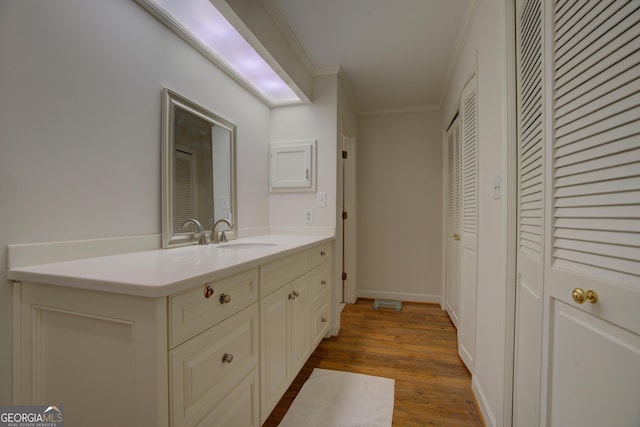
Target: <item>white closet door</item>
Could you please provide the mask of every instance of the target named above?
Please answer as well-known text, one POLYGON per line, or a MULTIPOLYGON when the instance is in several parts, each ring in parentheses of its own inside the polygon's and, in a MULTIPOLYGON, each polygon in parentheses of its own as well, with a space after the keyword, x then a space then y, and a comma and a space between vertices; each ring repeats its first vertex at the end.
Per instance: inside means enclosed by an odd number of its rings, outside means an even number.
POLYGON ((473 364, 475 351, 476 323, 477 282, 478 200, 478 153, 476 80, 475 75, 462 91, 460 104, 461 154, 461 195, 461 221, 462 241, 460 268, 460 306, 458 336, 458 352, 468 369, 473 373, 473 364))
POLYGON ((456 328, 458 327, 459 311, 460 251, 460 140, 459 119, 457 117, 446 133, 447 145, 447 225, 446 254, 446 275, 445 308, 456 328))
POLYGON ((543 0, 519 0, 516 5, 517 114, 518 180, 518 209, 516 301, 513 415, 513 426, 539 426, 540 408, 540 390, 543 319, 543 239, 544 223, 543 219, 544 179, 543 120, 544 116, 543 65, 543 0))
POLYGON ((555 426, 640 426, 640 376, 640 1, 607 0, 603 1, 559 1, 551 3, 549 52, 552 56, 553 108, 552 142, 547 148, 549 178, 546 195, 548 227, 545 242, 545 345, 543 422, 555 426), (578 303, 590 291, 596 292, 590 302, 578 303))

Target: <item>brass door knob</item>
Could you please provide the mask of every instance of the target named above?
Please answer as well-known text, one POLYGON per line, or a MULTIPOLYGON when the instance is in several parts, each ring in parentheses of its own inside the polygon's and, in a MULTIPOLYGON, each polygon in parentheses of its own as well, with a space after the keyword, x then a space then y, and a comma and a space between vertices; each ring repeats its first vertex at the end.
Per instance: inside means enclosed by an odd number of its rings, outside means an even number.
POLYGON ((580 288, 575 288, 572 292, 572 297, 575 302, 579 304, 583 304, 586 301, 594 305, 598 300, 598 296, 596 292, 592 290, 587 290, 586 292, 580 288))
POLYGON ((459 235, 458 233, 454 233, 453 235, 453 239, 456 241, 459 241, 460 239, 459 235))

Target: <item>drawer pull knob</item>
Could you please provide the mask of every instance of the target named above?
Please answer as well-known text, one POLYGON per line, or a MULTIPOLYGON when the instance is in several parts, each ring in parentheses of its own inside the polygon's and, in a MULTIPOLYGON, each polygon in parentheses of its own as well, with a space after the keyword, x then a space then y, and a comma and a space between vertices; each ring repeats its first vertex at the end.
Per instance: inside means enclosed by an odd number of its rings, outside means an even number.
POLYGON ((227 353, 225 353, 222 358, 222 362, 225 363, 230 363, 232 362, 234 357, 233 354, 227 353))
POLYGON ((326 323, 327 319, 323 317, 321 320, 321 323, 326 323))
POLYGON ((325 251, 321 251, 320 254, 320 255, 324 257, 326 254, 326 252, 325 251))
POLYGON ((299 297, 299 293, 296 291, 293 292, 294 297, 299 297))
POLYGON ((231 300, 231 296, 228 294, 223 294, 225 293, 221 294, 219 300, 221 304, 229 303, 231 300))
POLYGON ((321 285, 326 285, 327 284, 326 280, 321 280, 321 285))
POLYGON ((212 285, 212 283, 207 283, 205 286, 204 293, 204 297, 208 299, 209 298, 214 294, 214 289, 212 285))
POLYGON ((294 300, 295 299, 295 295, 291 293, 288 295, 288 299, 290 300, 294 300))

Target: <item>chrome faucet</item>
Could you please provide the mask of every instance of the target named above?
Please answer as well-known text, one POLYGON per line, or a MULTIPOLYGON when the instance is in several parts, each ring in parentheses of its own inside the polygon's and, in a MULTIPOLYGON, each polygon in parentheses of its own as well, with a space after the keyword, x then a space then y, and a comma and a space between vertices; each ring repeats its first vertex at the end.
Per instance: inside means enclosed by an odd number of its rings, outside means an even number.
POLYGON ((195 226, 194 236, 198 241, 198 245, 208 245, 209 242, 205 233, 203 227, 199 221, 195 219, 187 219, 182 226, 183 229, 190 224, 195 226))
POLYGON ((212 229, 211 236, 211 243, 214 243, 227 242, 226 232, 227 230, 222 231, 221 235, 219 236, 218 237, 217 226, 221 223, 226 223, 230 231, 232 229, 232 225, 230 221, 226 219, 223 218, 215 222, 212 229))

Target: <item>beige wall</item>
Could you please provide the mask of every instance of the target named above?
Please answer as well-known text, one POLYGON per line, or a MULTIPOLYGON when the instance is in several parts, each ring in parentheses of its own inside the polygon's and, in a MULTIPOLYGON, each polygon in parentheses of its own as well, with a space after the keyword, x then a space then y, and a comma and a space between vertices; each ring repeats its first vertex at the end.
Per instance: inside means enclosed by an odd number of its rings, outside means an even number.
POLYGON ((316 192, 276 192, 269 194, 270 220, 271 227, 302 227, 306 228, 327 227, 332 230, 335 226, 336 214, 336 181, 337 125, 338 121, 337 104, 338 83, 337 74, 313 78, 314 99, 312 104, 275 108, 271 113, 270 142, 284 142, 304 140, 317 140, 317 149, 316 176, 317 180, 316 191, 327 193, 327 207, 317 207, 316 192), (313 224, 304 224, 304 209, 313 209, 313 224))
MULTIPOLYGON (((493 198, 494 176, 499 173, 505 177, 506 125, 507 73, 506 48, 506 13, 504 0, 477 0, 476 5, 477 9, 466 41, 451 79, 444 105, 444 114, 441 129, 445 129, 458 105, 459 96, 470 74, 477 68, 479 159, 479 201, 477 309, 476 322, 476 349, 473 378, 473 387, 488 425, 508 425, 510 421, 503 419, 504 397, 505 333, 506 287, 509 283, 506 276, 506 200, 493 198)), ((503 181, 502 193, 507 194, 508 183, 503 181)))
POLYGON ((358 296, 365 297, 399 299, 407 301, 439 302, 441 278, 441 239, 442 151, 441 112, 416 112, 410 113, 364 116, 359 118, 357 163, 358 209, 357 219, 358 235, 357 257, 358 273, 358 296))

